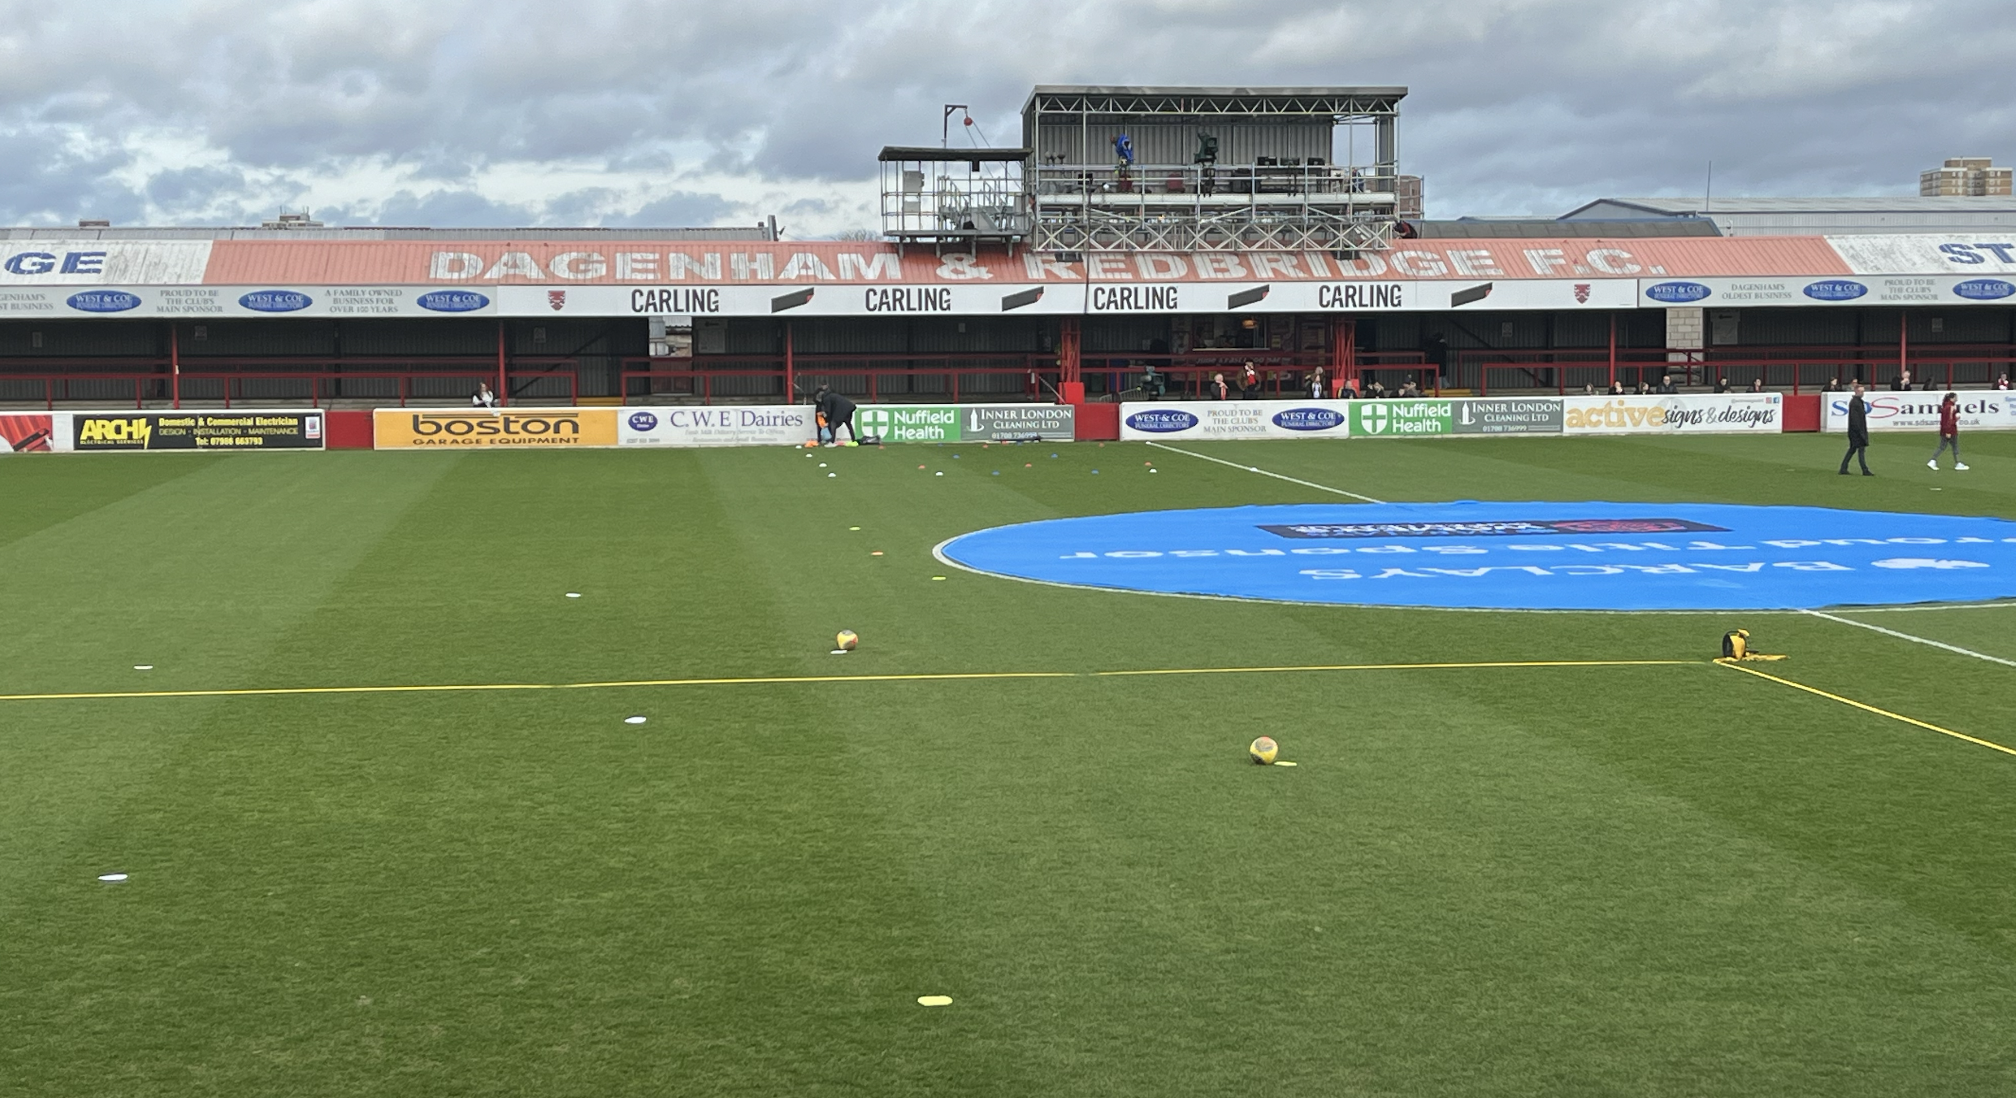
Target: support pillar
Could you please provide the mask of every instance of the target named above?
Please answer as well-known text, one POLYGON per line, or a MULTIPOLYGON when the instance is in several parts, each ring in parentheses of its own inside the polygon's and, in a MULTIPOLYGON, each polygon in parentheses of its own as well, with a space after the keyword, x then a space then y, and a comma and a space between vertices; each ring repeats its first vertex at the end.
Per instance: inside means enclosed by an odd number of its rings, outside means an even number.
POLYGON ((1332 395, 1336 394, 1344 385, 1350 384, 1356 392, 1358 388, 1358 369, 1356 353, 1355 321, 1350 319, 1333 318, 1330 331, 1331 363, 1330 370, 1332 395))
POLYGON ((1605 389, 1615 386, 1617 379, 1616 373, 1617 367, 1617 347, 1616 314, 1613 310, 1609 315, 1608 338, 1608 382, 1605 389))
POLYGON ((1900 309, 1899 344, 1899 360, 1900 378, 1908 369, 1908 314, 1900 309))
POLYGON ((1058 356, 1059 380, 1058 390, 1060 403, 1084 404, 1084 386, 1081 375, 1081 320, 1076 317, 1064 317, 1061 322, 1058 356))
MULTIPOLYGON (((173 321, 169 322, 172 406, 175 410, 180 410, 180 375, 178 326, 173 321)), ((228 399, 228 391, 229 379, 226 383, 227 388, 226 395, 228 399)))
MULTIPOLYGON (((795 376, 794 335, 792 322, 786 319, 784 330, 784 357, 785 403, 790 404, 797 402, 797 390, 795 376)), ((873 391, 873 374, 870 378, 871 403, 873 391)))
POLYGON ((496 389, 496 395, 499 406, 509 405, 506 326, 504 321, 500 319, 497 325, 497 369, 498 381, 496 389))

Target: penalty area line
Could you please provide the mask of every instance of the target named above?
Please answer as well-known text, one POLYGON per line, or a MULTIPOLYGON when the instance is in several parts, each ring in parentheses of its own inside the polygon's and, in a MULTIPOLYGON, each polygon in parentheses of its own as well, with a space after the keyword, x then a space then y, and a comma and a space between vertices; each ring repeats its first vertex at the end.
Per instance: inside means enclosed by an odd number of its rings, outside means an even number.
POLYGON ((377 694, 600 690, 629 688, 1045 679, 1233 674, 1269 674, 1367 671, 1664 666, 1697 664, 1696 660, 1613 660, 1609 661, 1504 661, 1147 669, 1074 672, 1041 671, 695 678, 564 683, 395 685, 41 693, 0 695, 0 703, 15 702, 377 694))
POLYGON ((1163 449, 1238 469, 1251 472, 1303 486, 1352 498, 1368 503, 1383 505, 1385 501, 1346 490, 1319 484, 1262 469, 1225 460, 1153 441, 1147 441, 1148 446, 1163 449))
POLYGON ((1741 672, 1870 713, 2012 756, 2016 756, 2016 749, 1949 729, 1836 694, 1735 663, 1717 660, 1715 665, 1741 672))

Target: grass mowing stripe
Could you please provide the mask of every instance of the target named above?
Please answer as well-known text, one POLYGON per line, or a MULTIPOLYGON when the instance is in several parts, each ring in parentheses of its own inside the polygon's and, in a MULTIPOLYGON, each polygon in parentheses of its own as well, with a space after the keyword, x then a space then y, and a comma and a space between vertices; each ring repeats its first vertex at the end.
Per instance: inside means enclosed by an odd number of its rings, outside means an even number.
POLYGON ((1368 503, 1379 504, 1385 501, 1345 490, 1323 485, 1250 466, 1217 458, 1149 440, 1148 445, 1238 469, 1259 474, 1303 486, 1349 497, 1368 503))
POLYGON ((1087 673, 1092 676, 1125 676, 1397 670, 1573 667, 1668 666, 1698 663, 1686 660, 1637 660, 1633 661, 1493 661, 1473 662, 1152 669, 1107 671, 1086 673, 1041 671, 700 678, 569 683, 441 684, 95 692, 0 695, 0 702, 354 694, 549 691, 716 685, 774 685, 831 683, 1075 678, 1087 673))
POLYGON ((1717 665, 1739 671, 1877 715, 2010 755, 2016 757, 2016 749, 1975 737, 1810 686, 1750 668, 1737 663, 1716 660, 1717 665))
POLYGON ((1982 660, 2016 668, 2016 662, 1969 649, 1906 633, 1813 610, 1804 610, 1803 613, 1830 621, 1847 624, 1889 636, 1949 651, 1982 660))
POLYGON ((1517 668, 1615 667, 1628 666, 1668 666, 1696 664, 1701 661, 1683 660, 1616 660, 1612 661, 1498 661, 1374 664, 1316 665, 1264 667, 1191 668, 1104 671, 1093 673, 1097 676, 1141 676, 1348 671, 1517 668))

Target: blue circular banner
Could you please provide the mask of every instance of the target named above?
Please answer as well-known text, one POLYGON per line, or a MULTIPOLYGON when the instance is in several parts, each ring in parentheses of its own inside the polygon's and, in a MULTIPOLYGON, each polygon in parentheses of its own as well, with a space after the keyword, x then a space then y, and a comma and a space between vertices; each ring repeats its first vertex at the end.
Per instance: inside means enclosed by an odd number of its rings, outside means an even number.
POLYGON ((1047 583, 1159 593, 1329 604, 1493 609, 1644 610, 1817 609, 1832 606, 1981 601, 2016 596, 2016 523, 1994 518, 1838 510, 1824 508, 1659 503, 1461 502, 1431 504, 1285 505, 1136 513, 1049 520, 972 532, 939 546, 943 560, 978 572, 1047 583))

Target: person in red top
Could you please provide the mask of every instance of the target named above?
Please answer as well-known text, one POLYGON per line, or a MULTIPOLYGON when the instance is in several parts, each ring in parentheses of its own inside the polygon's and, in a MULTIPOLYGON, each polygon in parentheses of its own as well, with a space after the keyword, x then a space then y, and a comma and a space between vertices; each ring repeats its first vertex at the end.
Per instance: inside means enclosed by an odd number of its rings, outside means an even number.
POLYGON ((1927 466, 1935 471, 1938 469, 1938 457, 1950 447, 1954 456, 1954 471, 1967 471, 1969 467, 1961 461, 1957 438, 1958 424, 1958 410, 1956 394, 1948 391, 1939 409, 1940 421, 1940 444, 1927 466))

